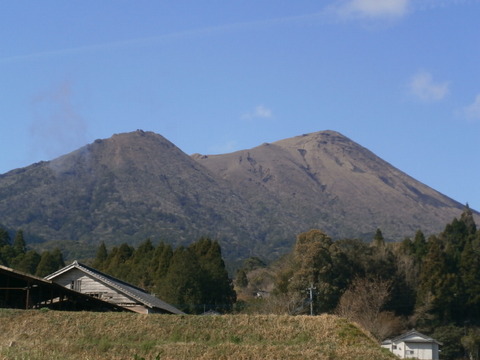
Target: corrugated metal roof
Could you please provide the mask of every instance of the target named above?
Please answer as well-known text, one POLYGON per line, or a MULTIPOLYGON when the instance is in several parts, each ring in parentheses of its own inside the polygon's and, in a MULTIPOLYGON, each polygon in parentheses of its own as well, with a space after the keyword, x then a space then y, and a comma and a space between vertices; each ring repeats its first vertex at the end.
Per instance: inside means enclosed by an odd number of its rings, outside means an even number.
POLYGON ((103 273, 95 269, 81 263, 74 261, 73 263, 45 277, 48 280, 53 280, 60 275, 74 268, 79 270, 91 276, 99 281, 112 287, 129 297, 134 299, 146 306, 153 309, 154 308, 160 309, 175 314, 184 314, 183 312, 173 306, 154 296, 146 292, 145 290, 103 273))

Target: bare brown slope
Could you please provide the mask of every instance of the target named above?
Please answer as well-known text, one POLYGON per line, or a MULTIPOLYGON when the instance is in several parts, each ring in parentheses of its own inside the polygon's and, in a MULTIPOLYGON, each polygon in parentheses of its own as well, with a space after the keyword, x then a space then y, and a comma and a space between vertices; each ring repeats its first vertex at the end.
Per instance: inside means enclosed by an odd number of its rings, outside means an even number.
POLYGON ((235 190, 254 203, 257 209, 265 207, 274 212, 278 221, 289 225, 295 233, 310 228, 322 228, 334 237, 358 237, 371 238, 376 228, 382 229, 385 237, 392 240, 399 240, 406 236, 413 235, 416 230, 421 229, 427 233, 440 232, 449 221, 460 215, 463 205, 443 195, 405 174, 341 134, 331 131, 325 131, 300 136, 225 155, 205 156, 193 156, 203 165, 229 182, 235 190))

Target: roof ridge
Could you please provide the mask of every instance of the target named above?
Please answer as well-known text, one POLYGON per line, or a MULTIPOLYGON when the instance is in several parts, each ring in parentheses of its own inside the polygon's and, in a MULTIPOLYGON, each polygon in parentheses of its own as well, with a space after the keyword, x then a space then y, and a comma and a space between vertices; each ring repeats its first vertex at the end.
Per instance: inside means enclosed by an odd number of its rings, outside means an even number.
POLYGON ((136 289, 143 292, 147 295, 149 295, 145 290, 134 286, 123 281, 115 278, 114 282, 112 277, 97 270, 75 261, 77 263, 77 267, 80 267, 104 281, 108 283, 114 287, 121 290, 135 299, 140 301, 152 307, 154 305, 150 302, 140 298, 135 294, 131 292, 128 288, 136 289), (126 287, 127 289, 118 286, 117 284, 120 284, 126 287))

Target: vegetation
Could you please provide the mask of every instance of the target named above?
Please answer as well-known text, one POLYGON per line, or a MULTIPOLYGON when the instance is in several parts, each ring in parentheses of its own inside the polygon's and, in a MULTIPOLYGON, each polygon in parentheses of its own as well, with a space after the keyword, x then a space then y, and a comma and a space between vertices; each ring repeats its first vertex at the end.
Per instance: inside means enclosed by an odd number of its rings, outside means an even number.
POLYGON ((156 359, 281 359, 380 360, 395 359, 394 355, 379 347, 375 341, 361 330, 344 319, 329 315, 313 317, 305 316, 256 316, 240 315, 206 316, 142 315, 126 313, 82 313, 47 311, 0 310, 0 321, 2 328, 0 335, 0 358, 37 360, 50 359, 68 360, 73 359, 156 359))
POLYGON ((26 242, 22 230, 17 231, 12 244, 9 232, 0 226, 0 264, 23 272, 33 274, 42 277, 47 275, 65 266, 62 254, 58 248, 52 251, 45 251, 40 254, 33 250, 27 250, 26 242))
MULTIPOLYGON (((398 243, 386 243, 381 230, 377 229, 370 243, 355 239, 332 240, 327 234, 319 230, 311 230, 298 235, 292 252, 268 266, 260 259, 255 257, 247 259, 238 271, 235 283, 240 301, 236 304, 237 296, 226 270, 219 243, 203 237, 189 246, 180 246, 175 249, 162 242, 155 247, 148 238, 136 248, 124 243, 109 250, 102 242, 92 263, 95 268, 153 292, 166 301, 188 313, 198 314, 211 309, 222 313, 296 315, 332 313, 357 323, 379 341, 413 327, 443 343, 442 358, 446 360, 460 359, 466 354, 473 360, 480 360, 480 234, 468 205, 459 218, 446 225, 442 233, 427 237, 420 231, 398 243)), ((21 230, 16 233, 13 242, 8 231, 0 228, 0 263, 41 277, 63 266, 62 254, 57 250, 40 254, 27 249, 21 230)), ((236 341, 244 342, 241 335, 236 341)))
MULTIPOLYGON (((377 230, 370 244, 356 239, 346 239, 333 242, 329 236, 320 230, 312 230, 298 235, 293 251, 268 268, 275 273, 271 294, 268 298, 249 300, 250 312, 286 314, 305 314, 312 310, 317 314, 327 312, 336 313, 358 323, 376 337, 379 341, 413 327, 443 342, 442 360, 458 359, 468 352, 470 359, 479 360, 480 334, 480 232, 477 228, 468 205, 459 219, 454 219, 440 234, 430 236, 427 240, 421 231, 399 243, 385 243, 381 229, 377 230), (309 299, 310 288, 314 291, 313 301, 309 299)), ((240 293, 245 294, 245 289, 252 288, 253 274, 258 274, 258 269, 251 272, 241 267, 236 284, 240 293)), ((262 270, 266 277, 271 276, 268 270, 262 270)))
POLYGON ((210 310, 214 310, 222 313, 231 311, 236 299, 236 294, 231 280, 228 275, 218 242, 204 237, 186 247, 181 246, 174 250, 168 245, 160 242, 156 248, 148 238, 136 249, 126 244, 115 247, 108 253, 106 246, 102 243, 98 249, 96 257, 92 265, 97 269, 123 280, 144 288, 154 293, 167 302, 188 313, 200 313, 210 310))

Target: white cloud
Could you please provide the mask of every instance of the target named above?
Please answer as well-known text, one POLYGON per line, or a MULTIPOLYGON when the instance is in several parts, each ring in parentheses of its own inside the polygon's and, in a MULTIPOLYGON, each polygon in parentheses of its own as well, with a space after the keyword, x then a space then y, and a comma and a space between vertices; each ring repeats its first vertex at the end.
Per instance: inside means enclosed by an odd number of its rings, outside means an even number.
POLYGON ((254 111, 248 112, 246 113, 241 116, 242 119, 248 119, 248 120, 256 118, 264 118, 264 119, 273 117, 273 115, 272 110, 268 108, 263 105, 258 105, 252 110, 254 111))
POLYGON ((425 71, 421 71, 414 75, 411 80, 409 85, 410 91, 413 95, 423 101, 438 101, 443 99, 447 95, 449 90, 449 86, 448 82, 434 82, 431 74, 425 71))
POLYGON ((336 15, 342 18, 396 18, 404 16, 408 12, 410 0, 343 0, 337 2, 337 4, 333 6, 332 10, 336 13, 336 15))
POLYGON ((473 103, 464 108, 464 113, 467 119, 471 121, 479 121, 480 119, 480 94, 477 94, 477 95, 473 103))

